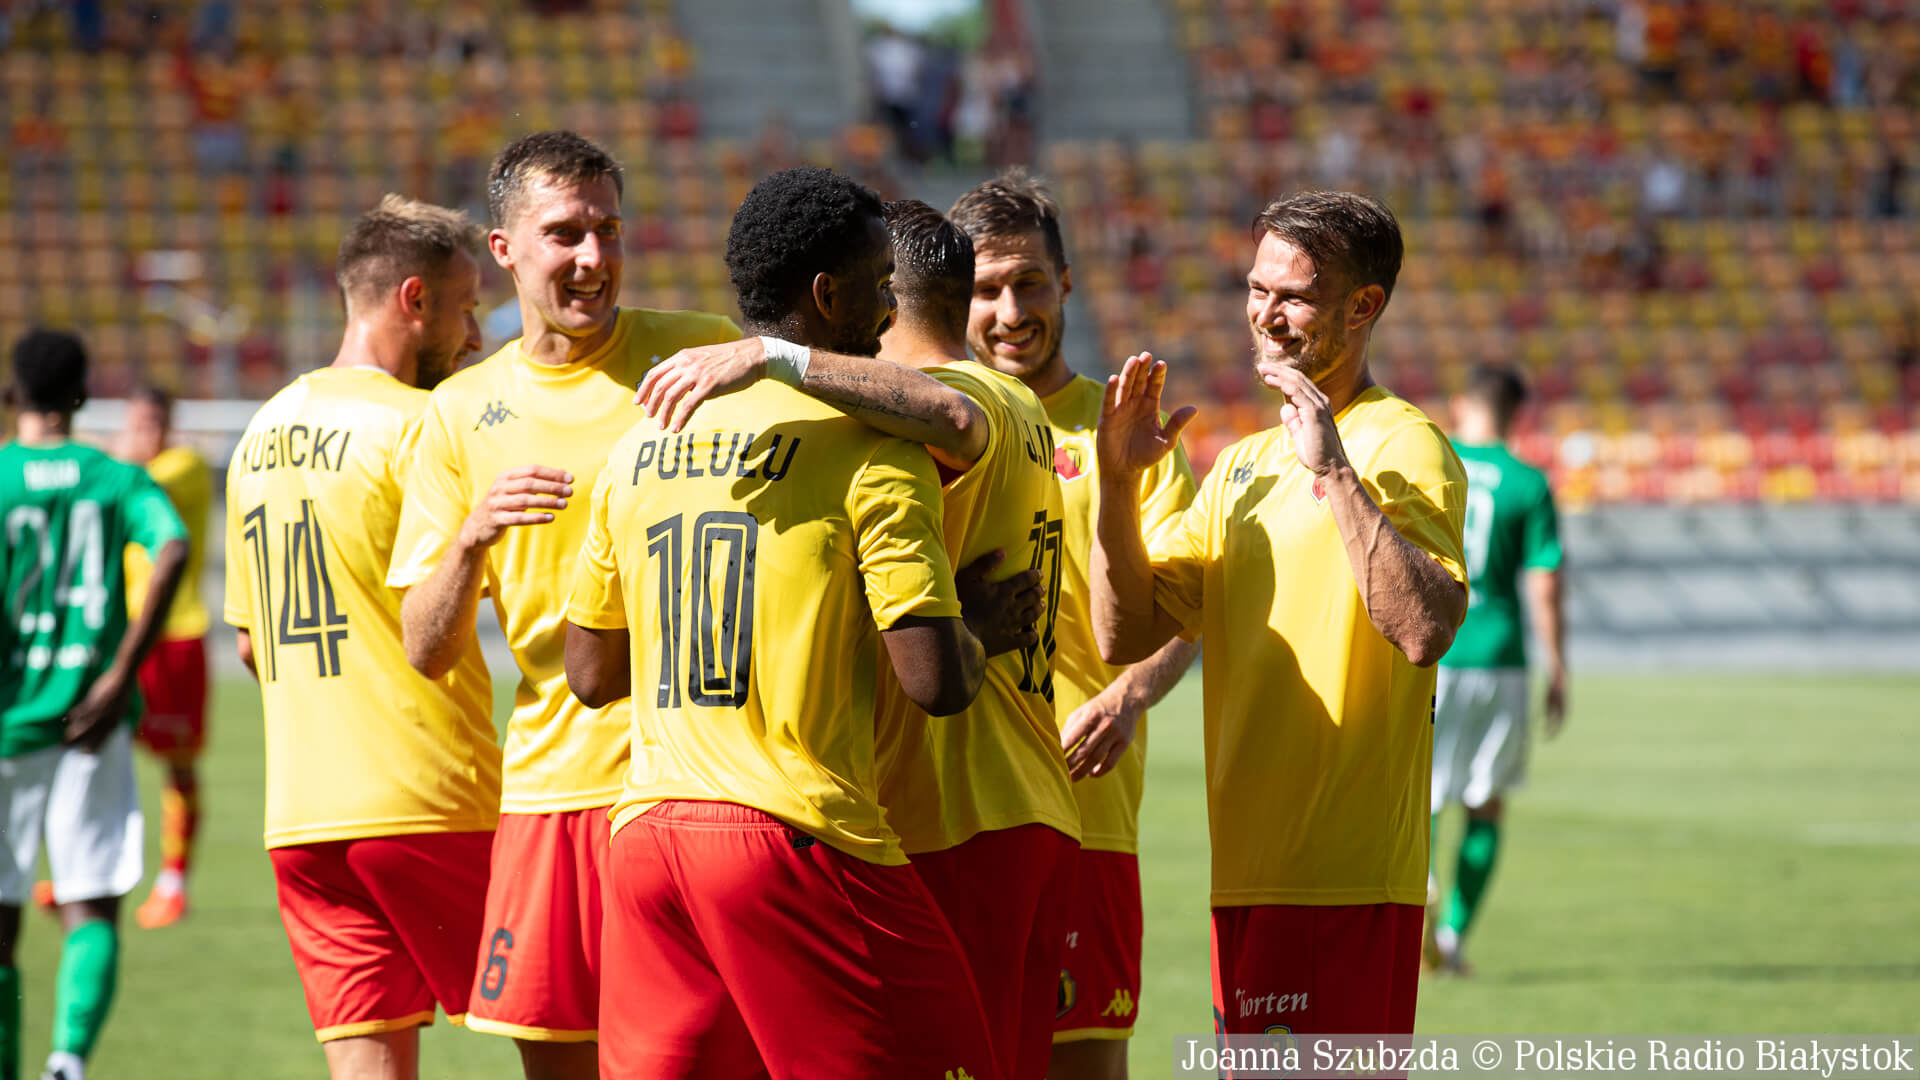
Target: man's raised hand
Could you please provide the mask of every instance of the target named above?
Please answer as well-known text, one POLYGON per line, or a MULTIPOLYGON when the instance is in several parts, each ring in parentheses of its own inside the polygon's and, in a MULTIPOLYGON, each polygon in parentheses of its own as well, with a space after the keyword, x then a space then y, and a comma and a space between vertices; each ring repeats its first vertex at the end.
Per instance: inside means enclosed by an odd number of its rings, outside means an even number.
POLYGON ((1307 376, 1291 366, 1265 363, 1258 365, 1258 371, 1266 385, 1283 393, 1287 400, 1281 409, 1281 420, 1292 438, 1296 455, 1301 464, 1316 474, 1323 474, 1346 460, 1329 399, 1307 376))
POLYGON ((1197 413, 1193 406, 1183 406, 1161 422, 1161 398, 1165 380, 1166 364, 1154 360, 1149 352, 1129 357, 1119 374, 1109 376, 1096 438, 1096 453, 1102 472, 1112 475, 1137 475, 1158 462, 1174 449, 1182 431, 1197 413))

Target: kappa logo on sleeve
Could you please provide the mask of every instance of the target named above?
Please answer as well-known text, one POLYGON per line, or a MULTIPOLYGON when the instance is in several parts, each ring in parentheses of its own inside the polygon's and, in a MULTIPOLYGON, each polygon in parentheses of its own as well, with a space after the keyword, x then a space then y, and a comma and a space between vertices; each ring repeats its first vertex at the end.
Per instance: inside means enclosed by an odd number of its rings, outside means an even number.
POLYGON ((497 399, 486 407, 479 417, 473 429, 477 431, 484 427, 490 428, 511 419, 518 419, 517 414, 507 407, 503 401, 497 399))

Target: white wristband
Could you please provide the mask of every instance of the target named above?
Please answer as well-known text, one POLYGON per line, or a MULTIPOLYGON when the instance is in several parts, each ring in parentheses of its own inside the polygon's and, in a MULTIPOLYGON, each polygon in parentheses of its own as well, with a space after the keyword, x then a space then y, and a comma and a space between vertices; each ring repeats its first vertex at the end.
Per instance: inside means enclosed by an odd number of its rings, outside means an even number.
POLYGON ((796 388, 800 386, 810 365, 811 351, 809 347, 773 337, 761 336, 760 340, 765 354, 767 377, 796 388))

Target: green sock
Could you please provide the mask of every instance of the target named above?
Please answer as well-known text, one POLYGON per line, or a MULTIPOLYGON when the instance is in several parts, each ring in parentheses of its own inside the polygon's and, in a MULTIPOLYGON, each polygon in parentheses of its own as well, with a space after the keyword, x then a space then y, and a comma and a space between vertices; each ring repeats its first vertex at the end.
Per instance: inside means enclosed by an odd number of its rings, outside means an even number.
POLYGON ((1497 859, 1500 827, 1497 821, 1468 819, 1459 853, 1454 884, 1446 916, 1446 925, 1460 936, 1464 936, 1485 893, 1497 859))
POLYGON ((113 999, 117 980, 118 938, 116 924, 103 920, 91 920, 72 930, 65 939, 60 960, 55 1000, 52 1050, 72 1053, 82 1058, 89 1056, 103 1027, 113 999))
POLYGON ((19 1070, 22 998, 19 971, 15 966, 0 967, 0 1080, 18 1080, 19 1070))

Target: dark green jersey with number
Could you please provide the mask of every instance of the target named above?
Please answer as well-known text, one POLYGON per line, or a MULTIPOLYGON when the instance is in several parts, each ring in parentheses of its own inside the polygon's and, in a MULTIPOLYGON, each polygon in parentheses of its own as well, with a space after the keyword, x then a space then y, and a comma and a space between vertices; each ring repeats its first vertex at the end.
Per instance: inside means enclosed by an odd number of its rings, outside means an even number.
POLYGON ((0 757, 12 757, 59 744, 64 733, 67 713, 109 667, 128 627, 123 551, 131 542, 153 553, 170 540, 185 538, 185 529, 163 491, 142 468, 122 463, 89 446, 68 442, 45 446, 0 446, 0 521, 6 543, 0 550, 0 586, 4 586, 5 622, 0 627, 0 650, 8 659, 0 678, 0 757))
POLYGON ((1504 445, 1455 445, 1468 479, 1464 533, 1464 547, 1470 582, 1469 610, 1452 647, 1440 663, 1444 666, 1477 668, 1526 666, 1526 646, 1518 579, 1523 570, 1559 568, 1562 558, 1554 506, 1545 475, 1516 458, 1504 445))

